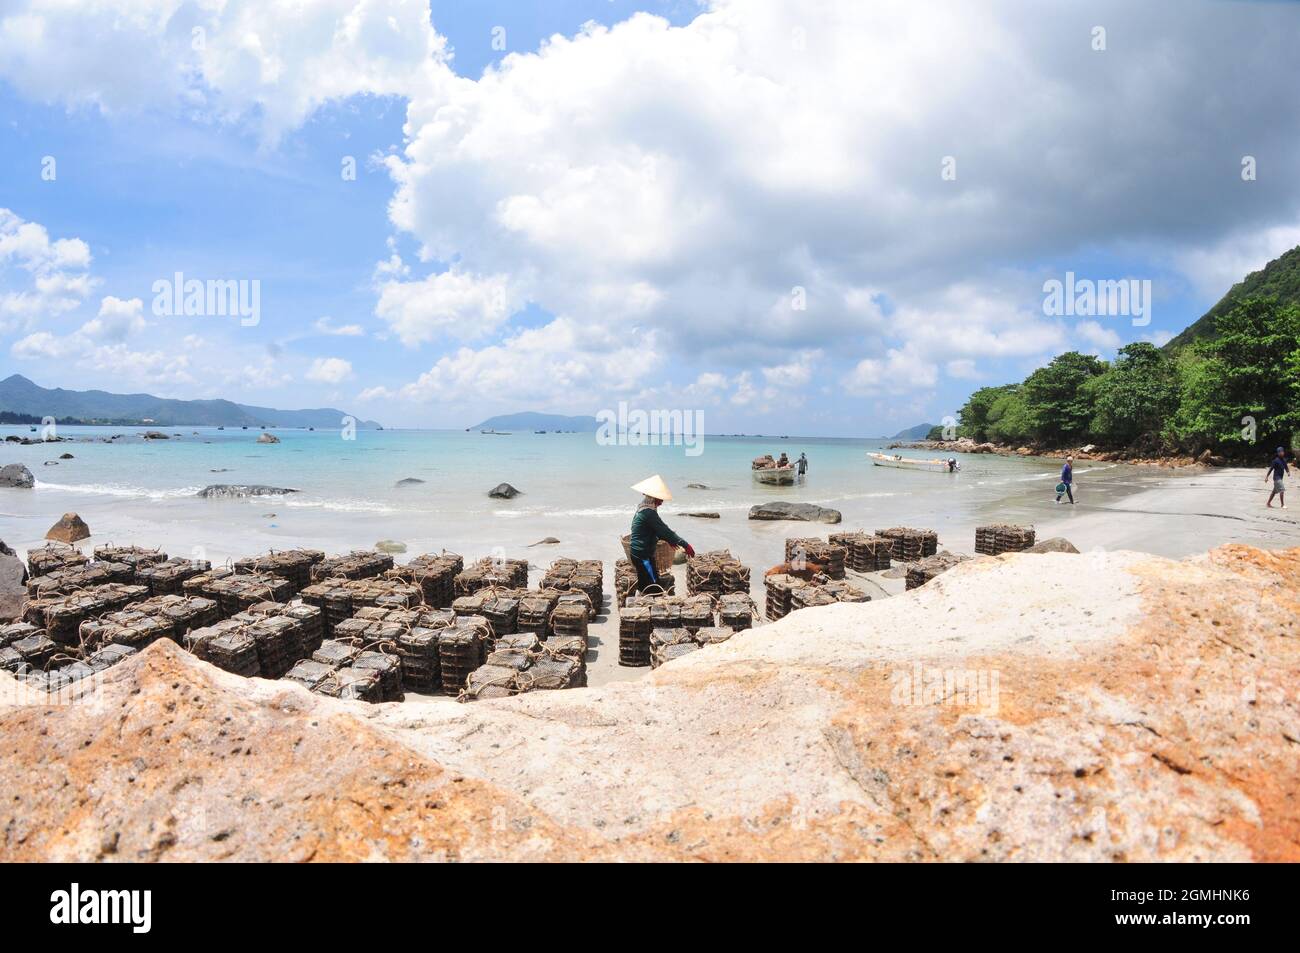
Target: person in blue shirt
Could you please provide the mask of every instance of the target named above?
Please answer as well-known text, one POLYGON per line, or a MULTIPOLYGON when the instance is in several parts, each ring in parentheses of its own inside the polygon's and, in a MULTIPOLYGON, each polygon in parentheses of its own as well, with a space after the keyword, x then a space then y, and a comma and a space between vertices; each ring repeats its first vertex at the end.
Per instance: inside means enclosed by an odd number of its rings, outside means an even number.
POLYGON ((1284 447, 1278 447, 1275 455, 1270 464, 1265 476, 1266 480, 1271 476, 1273 480, 1273 488, 1268 499, 1267 507, 1271 509, 1274 496, 1279 496, 1281 508, 1285 508, 1284 479, 1288 469, 1288 463, 1286 459, 1284 447))
MULTIPOLYGON (((1066 461, 1061 470, 1060 483, 1064 485, 1064 494, 1068 495, 1069 503, 1073 505, 1075 502, 1072 491, 1072 464, 1073 460, 1072 456, 1067 456, 1066 461)), ((1061 503, 1062 492, 1058 492, 1056 498, 1056 503, 1061 503)))

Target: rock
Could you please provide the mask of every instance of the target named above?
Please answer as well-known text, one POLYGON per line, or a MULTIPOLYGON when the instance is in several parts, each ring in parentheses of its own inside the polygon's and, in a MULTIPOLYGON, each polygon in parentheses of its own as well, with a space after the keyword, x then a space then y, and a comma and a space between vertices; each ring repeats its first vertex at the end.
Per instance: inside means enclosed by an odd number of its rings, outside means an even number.
POLYGON ((716 512, 700 511, 696 512, 685 512, 680 515, 687 517, 710 519, 720 519, 720 514, 716 512))
POLYGON ((256 442, 260 444, 277 444, 281 442, 279 438, 269 433, 265 433, 260 434, 256 442))
POLYGON ((61 454, 59 459, 64 460, 74 459, 73 454, 69 453, 61 454))
POLYGON ((165 440, 170 439, 168 435, 164 433, 156 431, 147 431, 141 436, 147 440, 165 440))
POLYGON ((396 482, 395 487, 406 487, 424 484, 427 481, 417 478, 405 478, 396 482))
POLYGON ((380 540, 374 544, 374 549, 384 553, 392 554, 403 553, 407 552, 407 545, 401 542, 392 540, 380 540))
POLYGON ((51 460, 47 461, 44 461, 43 466, 54 466, 59 465, 59 461, 55 460, 51 460))
POLYGON ((0 543, 0 598, 0 624, 21 619, 25 605, 26 593, 27 570, 22 561, 18 559, 12 550, 0 543))
POLYGON ((0 487, 25 488, 34 488, 35 481, 34 476, 28 468, 21 464, 10 464, 0 468, 0 487))
POLYGON ((755 505, 751 508, 748 515, 749 520, 783 520, 817 522, 836 524, 841 522, 842 516, 840 511, 806 503, 772 502, 755 505))
POLYGON ((240 498, 256 496, 279 495, 300 492, 296 489, 261 485, 240 485, 218 484, 208 486, 198 492, 196 496, 212 499, 240 498))
POLYGON ((521 492, 508 483, 501 483, 488 492, 488 496, 492 498, 508 499, 512 499, 521 492))
POLYGON ((532 544, 529 544, 529 548, 544 545, 553 545, 558 544, 562 541, 554 537, 547 537, 532 544))
POLYGON ((710 489, 706 484, 692 482, 685 485, 690 489, 699 489, 703 490, 710 489))
MULTIPOLYGON (((593 689, 530 692, 502 702, 452 705, 442 698, 373 706, 314 695, 293 684, 225 674, 163 638, 104 672, 87 704, 0 706, 0 829, 3 860, 85 862, 106 858, 175 861, 754 861, 1295 862, 1300 777, 1293 687, 1300 682, 1300 640, 1294 638, 1294 594, 1300 587, 1300 549, 1273 552, 1230 546, 1182 562, 1122 551, 1091 554, 1087 573, 1069 555, 967 561, 913 592, 898 597, 800 610, 727 643, 674 660, 647 677, 593 689)), ((0 672, 0 698, 17 684, 0 672)))
POLYGON ((63 515, 45 534, 45 538, 70 544, 89 537, 91 533, 86 523, 75 513, 70 512, 63 515))
POLYGON ((1079 550, 1064 537, 1054 537, 1038 542, 1024 552, 1043 553, 1053 552, 1078 554, 1079 550))

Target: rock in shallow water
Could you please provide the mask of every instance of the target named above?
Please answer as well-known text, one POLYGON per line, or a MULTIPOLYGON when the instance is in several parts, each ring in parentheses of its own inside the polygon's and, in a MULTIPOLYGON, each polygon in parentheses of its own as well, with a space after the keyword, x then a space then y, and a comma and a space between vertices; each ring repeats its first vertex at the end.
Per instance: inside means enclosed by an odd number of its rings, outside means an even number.
POLYGON ((489 491, 488 495, 493 498, 508 499, 512 499, 522 492, 507 483, 501 483, 489 491))
POLYGON ((406 487, 424 484, 427 481, 417 478, 405 478, 396 482, 395 487, 406 487))
POLYGON ((219 499, 274 495, 280 495, 299 492, 296 488, 282 488, 264 485, 235 485, 219 484, 210 485, 199 491, 196 495, 203 498, 215 498, 219 499))
POLYGON ((0 468, 0 487, 27 488, 32 488, 35 482, 33 474, 27 467, 21 464, 11 464, 0 468))
POLYGON ((750 509, 748 517, 751 520, 782 520, 816 522, 839 524, 842 518, 840 511, 805 503, 773 502, 755 505, 750 509))

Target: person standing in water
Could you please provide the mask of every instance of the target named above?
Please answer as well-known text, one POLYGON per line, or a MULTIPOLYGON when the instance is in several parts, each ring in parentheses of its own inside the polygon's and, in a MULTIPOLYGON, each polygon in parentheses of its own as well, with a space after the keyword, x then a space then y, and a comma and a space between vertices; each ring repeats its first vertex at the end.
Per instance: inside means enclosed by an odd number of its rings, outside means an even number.
POLYGON ((805 453, 801 451, 801 454, 797 461, 798 475, 801 479, 806 476, 808 461, 805 453))
MULTIPOLYGON (((1073 460, 1072 456, 1067 456, 1066 461, 1062 468, 1060 478, 1060 482, 1064 487, 1064 494, 1068 495, 1069 501, 1072 506, 1075 502, 1072 491, 1072 464, 1073 460)), ((1056 498, 1057 503, 1061 503, 1062 492, 1058 492, 1056 498)))
POLYGON ((684 548, 688 557, 696 555, 694 549, 666 525, 657 511, 662 502, 672 500, 672 494, 660 476, 656 474, 631 487, 635 491, 642 493, 643 497, 632 519, 630 547, 631 561, 637 573, 637 592, 642 592, 646 587, 659 584, 659 578, 654 565, 654 553, 658 542, 663 539, 676 547, 684 548))
POLYGON ((1268 508, 1272 508, 1272 503, 1274 496, 1279 496, 1281 508, 1285 508, 1285 502, 1284 479, 1288 469, 1288 463, 1285 456, 1285 447, 1278 447, 1275 456, 1272 460, 1266 473, 1266 480, 1271 476, 1273 480, 1273 488, 1266 504, 1268 508))

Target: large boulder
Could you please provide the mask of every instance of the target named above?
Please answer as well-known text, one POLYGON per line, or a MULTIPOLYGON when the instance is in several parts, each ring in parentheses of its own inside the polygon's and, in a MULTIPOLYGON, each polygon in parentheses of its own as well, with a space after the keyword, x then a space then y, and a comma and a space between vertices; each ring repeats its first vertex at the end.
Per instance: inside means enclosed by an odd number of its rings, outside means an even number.
POLYGON ((165 433, 157 431, 147 431, 141 436, 147 440, 166 440, 170 439, 169 435, 165 433))
POLYGON ((772 502, 752 506, 747 517, 751 520, 781 520, 815 522, 837 524, 841 522, 842 514, 837 510, 806 503, 772 502))
POLYGON ((10 464, 0 468, 0 487, 27 488, 34 488, 35 480, 33 474, 24 464, 10 464))
POLYGON ((74 512, 64 514, 45 534, 46 539, 53 540, 70 544, 89 537, 91 533, 88 526, 82 518, 74 512))
POLYGON ((261 485, 240 485, 218 484, 208 486, 199 491, 196 495, 203 498, 216 499, 227 499, 274 495, 279 495, 300 492, 296 489, 261 485))
POLYGON ((1033 553, 1043 553, 1054 552, 1078 554, 1079 550, 1064 537, 1055 537, 1038 542, 1033 546, 1023 551, 1033 553))
POLYGON ((0 623, 12 622, 22 617, 26 596, 27 568, 12 549, 0 541, 0 623))
POLYGON ((512 499, 522 492, 507 483, 501 483, 488 492, 488 496, 492 498, 507 499, 512 499))
MULTIPOLYGON (((312 694, 295 684, 225 674, 164 638, 104 672, 87 704, 0 706, 1 859, 8 861, 394 860, 1227 862, 1300 860, 1295 685, 1300 683, 1300 641, 1294 637, 1300 549, 1273 553, 1232 545, 1182 562, 1122 551, 1092 554, 1085 573, 1071 555, 967 561, 906 596, 805 609, 663 665, 648 677, 601 687, 543 691, 464 706, 410 696, 404 704, 369 705, 312 694)), ((15 684, 0 672, 0 697, 15 684)))

